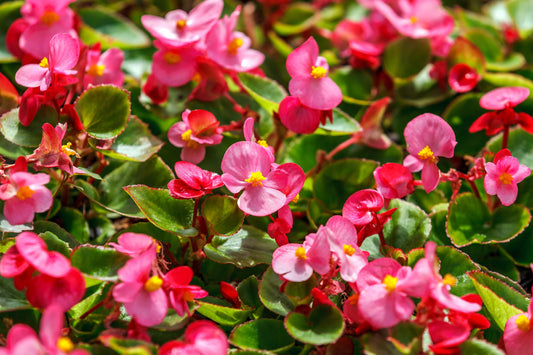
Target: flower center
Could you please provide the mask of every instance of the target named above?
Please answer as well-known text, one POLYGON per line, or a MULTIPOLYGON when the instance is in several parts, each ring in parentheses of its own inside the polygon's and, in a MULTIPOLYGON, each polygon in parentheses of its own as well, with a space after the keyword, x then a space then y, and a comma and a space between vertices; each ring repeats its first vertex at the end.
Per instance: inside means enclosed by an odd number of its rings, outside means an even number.
POLYGON ((264 140, 258 140, 257 143, 258 144, 266 148, 268 148, 268 145, 266 141, 264 140))
POLYGON ((191 137, 192 131, 189 129, 182 134, 181 137, 186 143, 187 141, 187 147, 192 148, 197 148, 199 144, 199 143, 191 139, 191 137))
POLYGON ((69 147, 73 146, 71 142, 66 143, 68 144, 62 146, 61 148, 61 152, 66 155, 68 156, 77 155, 77 153, 69 147))
POLYGON ((530 329, 530 321, 526 315, 522 314, 523 315, 519 315, 516 320, 516 324, 517 328, 525 332, 529 331, 530 329))
POLYGON ((382 282, 384 285, 387 291, 390 292, 394 291, 396 289, 396 285, 398 280, 399 279, 390 275, 386 275, 382 282))
POLYGON ((298 193, 293 199, 291 202, 296 203, 298 202, 300 197, 298 193))
POLYGON ((22 201, 28 198, 31 198, 35 192, 34 190, 27 186, 21 186, 23 187, 19 188, 16 195, 18 199, 22 200, 22 201))
POLYGON ((146 281, 144 285, 144 289, 148 292, 153 292, 161 288, 163 283, 163 281, 160 277, 156 276, 152 276, 151 278, 146 281))
POLYGON ((435 162, 437 159, 431 149, 426 145, 418 154, 419 159, 428 161, 428 163, 435 163, 435 162))
POLYGON ((418 22, 418 18, 416 16, 412 16, 410 19, 410 21, 413 25, 414 24, 418 22))
POLYGON ((355 294, 351 296, 346 300, 351 304, 349 305, 357 305, 358 303, 359 298, 359 294, 355 294))
POLYGON ((243 40, 240 38, 235 38, 228 44, 228 48, 227 49, 230 54, 235 55, 237 54, 237 50, 243 45, 243 40))
POLYGON ((344 244, 343 246, 343 250, 346 255, 351 256, 356 252, 355 248, 350 245, 344 244))
POLYGON ((511 184, 513 181, 513 176, 506 172, 500 173, 499 180, 502 184, 507 185, 511 184))
POLYGON ((307 259, 305 251, 305 249, 302 245, 295 250, 295 255, 298 259, 305 260, 307 259))
POLYGON ((443 284, 448 285, 452 287, 454 287, 457 283, 457 279, 453 276, 450 274, 446 274, 443 279, 442 282, 443 284))
POLYGON ((259 170, 255 172, 251 172, 249 178, 245 179, 245 182, 251 183, 253 187, 259 186, 257 185, 263 186, 262 181, 266 179, 259 170))
POLYGON ((45 68, 49 68, 48 58, 44 57, 39 64, 40 67, 45 68))
POLYGON ((327 70, 324 68, 320 66, 312 66, 311 76, 316 79, 325 77, 327 73, 327 70))
POLYGON ((164 57, 165 62, 170 65, 172 65, 176 64, 181 61, 181 57, 179 54, 172 52, 166 52, 163 57, 164 57))
POLYGON ((105 69, 105 65, 100 65, 94 64, 90 66, 87 72, 88 75, 97 76, 102 76, 104 72, 105 69))
POLYGON ((55 22, 59 21, 60 17, 59 16, 56 12, 52 11, 45 11, 41 17, 41 21, 45 24, 49 26, 52 26, 55 22))
POLYGON ((184 19, 180 20, 179 19, 176 23, 176 27, 178 30, 182 30, 186 27, 187 23, 188 22, 184 19))
POLYGON ((60 337, 57 341, 57 348, 62 351, 62 352, 67 353, 71 352, 74 348, 74 346, 71 340, 67 337, 60 337))

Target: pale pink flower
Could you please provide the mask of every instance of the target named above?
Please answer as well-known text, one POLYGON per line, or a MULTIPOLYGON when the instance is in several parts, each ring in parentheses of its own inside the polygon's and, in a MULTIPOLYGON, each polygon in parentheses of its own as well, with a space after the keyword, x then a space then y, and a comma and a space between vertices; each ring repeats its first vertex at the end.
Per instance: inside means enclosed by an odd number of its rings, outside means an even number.
POLYGON ((430 113, 426 113, 416 117, 408 123, 404 131, 405 139, 407 143, 407 150, 410 154, 404 160, 403 164, 412 172, 422 171, 421 175, 423 187, 428 193, 436 188, 439 182, 440 176, 440 171, 437 166, 438 156, 443 157, 450 158, 454 156, 454 148, 457 143, 453 130, 447 122, 438 116, 430 113))
POLYGON ((46 91, 52 83, 54 74, 60 74, 71 75, 76 74, 76 70, 73 70, 78 61, 79 53, 79 40, 66 33, 61 33, 54 36, 50 41, 48 55, 43 58, 39 64, 28 64, 23 66, 16 72, 15 79, 18 84, 31 88, 35 87, 39 87, 41 91, 46 91))
POLYGON ((144 27, 157 39, 173 47, 178 47, 194 43, 205 37, 205 36, 213 26, 221 15, 224 4, 222 0, 207 0, 202 2, 192 9, 189 14, 182 10, 177 10, 171 11, 165 15, 165 18, 149 15, 145 15, 141 17, 141 21, 144 27))
POLYGON ((178 147, 183 147, 180 156, 182 160, 195 164, 201 163, 205 156, 205 146, 209 146, 219 144, 222 139, 221 130, 219 127, 219 122, 213 114, 204 110, 185 110, 182 115, 182 121, 175 124, 169 129, 168 135, 170 143, 178 147))
POLYGON ((217 174, 200 168, 194 164, 184 161, 179 161, 175 163, 174 169, 178 178, 170 181, 167 186, 171 196, 177 199, 182 199, 197 198, 203 196, 224 185, 219 175, 217 174))
POLYGON ((246 141, 235 143, 228 148, 223 157, 221 167, 223 172, 222 180, 228 189, 235 194, 244 190, 238 200, 238 205, 240 209, 246 213, 256 216, 265 216, 273 213, 286 204, 287 196, 281 191, 287 184, 287 174, 281 170, 279 172, 277 168, 272 169, 273 158, 263 147, 255 143, 246 141))
POLYGON ((128 232, 120 235, 117 239, 118 243, 110 242, 109 245, 113 247, 118 251, 127 255, 133 258, 135 258, 148 252, 150 259, 155 259, 157 251, 159 247, 158 242, 153 238, 145 234, 128 232))
POLYGON ((42 126, 43 133, 41 142, 39 146, 27 159, 31 161, 35 160, 33 164, 34 169, 39 170, 39 169, 57 167, 69 174, 73 174, 74 168, 70 156, 78 154, 74 150, 70 149, 70 142, 63 146, 62 143, 63 139, 67 130, 66 124, 59 124, 54 128, 50 123, 46 123, 42 126))
POLYGON ((87 60, 83 85, 85 89, 90 85, 110 84, 119 87, 121 87, 124 81, 124 74, 121 69, 121 66, 124 60, 124 52, 117 48, 111 48, 103 53, 101 53, 100 45, 95 45, 87 52, 87 60))
POLYGON ((167 289, 169 298, 170 306, 176 310, 176 312, 179 316, 183 316, 186 312, 187 316, 191 316, 188 303, 197 298, 207 297, 208 293, 200 287, 195 285, 189 285, 193 277, 193 272, 191 268, 187 266, 180 266, 169 271, 164 277, 165 287, 167 289))
POLYGON ((176 87, 184 85, 192 79, 196 72, 196 58, 199 56, 200 52, 192 46, 174 47, 166 45, 162 42, 156 40, 153 45, 159 50, 153 55, 152 69, 152 73, 160 83, 170 87, 176 87))
POLYGON ((327 76, 329 71, 329 66, 325 58, 320 56, 318 46, 313 37, 310 37, 307 41, 297 48, 287 57, 286 66, 288 72, 292 79, 289 83, 289 91, 291 95, 298 98, 304 106, 317 110, 331 110, 341 103, 342 99, 342 92, 335 82, 327 76))
POLYGON ((515 315, 508 319, 505 325, 503 337, 503 340, 505 347, 506 354, 511 355, 521 355, 530 353, 533 348, 533 328, 532 324, 533 314, 533 302, 530 302, 527 313, 522 313, 515 315))
POLYGON ((226 355, 229 348, 228 342, 225 333, 212 322, 207 320, 199 320, 190 324, 185 331, 184 337, 183 341, 175 340, 164 344, 159 350, 158 355, 171 355, 184 354, 207 355, 226 355))
POLYGON ((264 62, 264 54, 256 50, 250 48, 251 40, 243 32, 234 31, 240 14, 240 7, 239 5, 230 16, 226 16, 215 24, 208 33, 205 41, 207 54, 209 58, 224 68, 238 72, 243 72, 252 70, 257 68, 264 62))
POLYGON ((485 169, 487 173, 484 180, 484 186, 488 195, 497 195, 503 205, 508 206, 514 203, 516 199, 518 191, 517 184, 530 175, 531 171, 527 166, 520 164, 517 158, 513 157, 508 149, 503 149, 496 154, 492 163, 491 162, 485 163, 485 169))

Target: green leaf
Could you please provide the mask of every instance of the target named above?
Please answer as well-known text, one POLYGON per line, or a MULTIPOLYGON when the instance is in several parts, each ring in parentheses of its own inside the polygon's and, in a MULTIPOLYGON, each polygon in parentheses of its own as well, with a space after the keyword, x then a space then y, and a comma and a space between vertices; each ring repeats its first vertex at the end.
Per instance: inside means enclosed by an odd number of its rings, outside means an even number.
POLYGON ((308 280, 300 282, 287 282, 284 292, 293 302, 298 305, 303 304, 308 304, 311 299, 312 293, 313 288, 317 285, 317 281, 316 276, 312 275, 308 280))
POLYGON ((514 52, 509 54, 506 58, 498 62, 487 62, 487 70, 494 71, 502 72, 506 72, 515 71, 523 67, 527 63, 526 59, 522 53, 514 52))
POLYGON ((30 155, 34 149, 29 147, 24 147, 15 144, 9 141, 5 138, 3 134, 0 137, 0 154, 4 157, 15 161, 17 157, 21 156, 30 155))
POLYGON ((108 248, 97 246, 84 245, 76 249, 73 253, 71 259, 72 266, 78 268, 83 273, 93 278, 103 281, 118 281, 117 271, 125 265, 125 264, 130 258, 126 255, 117 251, 113 248, 108 248))
POLYGON ((71 308, 68 312, 69 316, 75 319, 79 319, 83 315, 90 310, 100 302, 104 301, 112 287, 113 283, 102 282, 94 286, 90 287, 83 300, 71 308))
MULTIPOLYGON (((164 143, 150 132, 148 125, 135 116, 131 116, 127 125, 123 132, 117 137, 109 149, 97 149, 107 156, 121 160, 127 160, 144 162, 157 153, 164 143)), ((91 140, 91 145, 96 146, 97 141, 91 140)))
POLYGON ((120 338, 110 336, 112 337, 105 338, 103 342, 105 345, 112 349, 117 353, 121 355, 153 355, 157 351, 154 345, 150 343, 140 340, 120 338))
POLYGON ((77 14, 81 17, 83 24, 80 31, 80 37, 85 44, 90 45, 100 42, 104 50, 112 47, 117 47, 122 49, 126 49, 146 47, 150 45, 149 37, 126 18, 123 17, 112 11, 102 7, 88 7, 78 10, 77 14))
POLYGON ((251 311, 246 311, 239 309, 232 308, 210 303, 200 301, 196 301, 200 306, 197 310, 197 312, 217 323, 221 325, 226 326, 233 327, 244 322, 248 317, 251 311))
POLYGON ((0 129, 5 138, 10 142, 16 145, 26 147, 38 147, 42 138, 42 126, 46 123, 51 123, 54 127, 57 123, 58 116, 56 111, 53 107, 46 105, 42 105, 39 109, 30 125, 26 127, 21 124, 19 118, 19 108, 14 109, 4 114, 0 119, 0 129))
POLYGON ((237 205, 237 201, 235 198, 228 196, 215 195, 208 198, 202 203, 201 212, 210 231, 218 235, 231 235, 237 232, 241 227, 244 220, 244 214, 237 205))
POLYGON ((80 243, 87 243, 89 240, 89 226, 86 220, 84 215, 78 210, 73 208, 68 207, 64 207, 59 211, 58 216, 61 219, 63 227, 80 243))
POLYGON ((248 306, 253 307, 257 307, 261 306, 261 302, 259 296, 259 282, 256 276, 252 275, 238 284, 237 290, 239 298, 242 302, 248 306))
POLYGON ((483 77, 483 81, 485 81, 493 85, 498 87, 515 86, 520 86, 528 88, 533 93, 533 81, 525 77, 518 74, 512 73, 485 73, 483 77))
POLYGON ((457 37, 449 52, 447 59, 450 68, 456 64, 462 63, 466 64, 475 70, 480 74, 485 72, 485 59, 482 53, 478 47, 464 37, 457 37))
POLYGON ((337 108, 332 109, 333 117, 333 121, 332 123, 328 120, 325 125, 321 125, 315 133, 317 134, 321 134, 323 133, 328 134, 336 132, 339 132, 339 134, 344 134, 348 133, 352 134, 361 131, 361 127, 357 121, 344 112, 337 108))
POLYGON ((400 199, 394 199, 390 202, 389 209, 398 208, 392 215, 392 219, 385 224, 383 231, 387 244, 400 249, 406 253, 415 248, 422 247, 429 235, 431 230, 431 221, 424 211, 416 205, 400 199))
MULTIPOLYGON (((527 165, 530 169, 533 169, 533 151, 530 149, 533 144, 533 135, 526 132, 522 129, 517 129, 510 130, 507 148, 509 149, 512 154, 512 156, 517 158, 521 164, 527 165)), ((502 137, 503 136, 499 135, 494 138, 490 140, 487 146, 489 150, 495 153, 501 150, 502 142, 502 137)))
POLYGON ((119 135, 125 129, 130 113, 130 100, 128 92, 113 85, 100 85, 85 90, 75 103, 76 110, 87 133, 91 136, 95 138, 104 140, 113 138, 119 135))
POLYGON ((70 259, 71 254, 71 250, 66 242, 65 242, 53 233, 47 230, 46 232, 38 234, 45 243, 49 251, 55 251, 60 253, 68 259, 70 259))
POLYGON ((489 32, 479 28, 469 30, 465 34, 465 38, 476 45, 482 53, 485 58, 488 62, 497 62, 501 60, 503 56, 502 48, 503 44, 500 39, 490 34, 489 32))
POLYGON ((131 185, 123 188, 132 198, 143 213, 154 225, 166 231, 182 236, 193 236, 198 233, 194 228, 190 228, 192 224, 194 205, 193 200, 178 200, 170 196, 168 190, 164 189, 151 188, 144 185, 131 185))
POLYGON ((214 236, 211 242, 204 247, 204 251, 207 257, 215 262, 225 264, 229 263, 241 268, 254 266, 261 263, 270 264, 272 260, 272 254, 277 247, 276 242, 264 232, 251 226, 243 226, 243 228, 235 234, 229 237, 219 236, 214 236))
POLYGON ((425 39, 414 39, 406 37, 402 37, 393 41, 386 47, 383 56, 383 65, 386 72, 394 78, 402 79, 406 79, 415 75, 421 71, 429 62, 431 51, 429 40, 425 39))
POLYGON ((471 339, 466 341, 460 345, 461 352, 462 354, 477 355, 505 355, 505 353, 497 346, 486 341, 479 339, 471 339))
POLYGON ((526 0, 511 0, 505 2, 508 11, 514 23, 519 30, 522 37, 527 37, 533 30, 533 20, 529 14, 531 14, 533 10, 533 2, 526 0))
POLYGON ((310 222, 313 227, 317 229, 321 225, 325 225, 329 219, 333 214, 327 209, 322 201, 318 199, 312 198, 314 199, 309 199, 307 207, 307 215, 310 222))
POLYGON ((238 77, 246 91, 265 109, 270 113, 278 110, 279 104, 287 95, 287 93, 283 87, 274 80, 257 76, 247 73, 239 73, 238 77))
POLYGON ((263 275, 259 289, 259 297, 266 308, 277 314, 284 316, 293 310, 295 306, 285 293, 280 291, 283 282, 270 266, 263 275))
POLYGON ((16 290, 13 284, 13 279, 0 276, 0 312, 10 311, 22 309, 30 307, 24 292, 16 290))
POLYGON ((55 223, 49 221, 42 220, 38 221, 35 221, 33 227, 33 233, 40 234, 48 232, 52 233, 58 238, 65 243, 72 249, 73 249, 81 244, 69 233, 64 229, 55 223))
POLYGON ((448 221, 446 229, 448 235, 456 246, 463 246, 475 243, 486 244, 495 242, 498 243, 505 242, 517 236, 529 224, 531 217, 529 210, 523 206, 518 205, 506 206, 502 206, 496 209, 492 215, 485 204, 471 193, 464 193, 457 196, 455 203, 450 203, 448 214, 448 221))
POLYGON ((374 183, 373 171, 380 165, 377 162, 359 159, 344 159, 332 163, 323 168, 316 177, 313 186, 314 193, 316 197, 324 202, 325 206, 331 210, 340 209, 349 196, 359 190, 373 187, 374 183))
POLYGON ((12 55, 7 49, 5 45, 7 31, 9 27, 16 19, 21 17, 20 10, 21 7, 24 3, 24 1, 11 1, 0 4, 0 63, 12 62, 16 59, 12 55))
POLYGON ((315 8, 310 4, 302 2, 297 2, 295 3, 291 3, 283 13, 283 15, 281 19, 273 24, 274 29, 280 36, 287 36, 300 33, 312 27, 317 21, 321 12, 317 12, 315 8))
POLYGON ((330 78, 339 86, 343 94, 344 101, 355 104, 362 104, 369 105, 373 97, 372 91, 374 86, 374 80, 370 70, 362 70, 360 69, 356 70, 351 67, 342 67, 329 73, 330 78), (358 83, 357 85, 353 85, 353 83, 358 83))
MULTIPOLYGON (((327 135, 312 134, 308 135, 305 135, 298 137, 290 142, 287 146, 287 152, 285 160, 282 162, 293 162, 298 164, 306 172, 312 169, 316 166, 317 162, 316 158, 317 154, 320 150, 325 151, 330 151, 350 137, 348 136, 339 136, 327 135)), ((344 151, 339 153, 339 157, 343 155, 344 151)))
POLYGON ((527 311, 528 301, 525 297, 501 282, 481 272, 471 272, 469 275, 475 287, 477 292, 483 300, 483 304, 487 309, 499 328, 503 330, 508 319, 517 314, 523 313, 527 311))
POLYGON ((391 342, 388 334, 383 330, 376 332, 369 332, 365 333, 362 337, 362 341, 365 349, 364 353, 370 355, 402 355, 398 348, 391 342))
POLYGON ((229 337, 229 342, 234 345, 242 349, 255 350, 267 350, 278 353, 289 349, 294 344, 294 340, 286 331, 282 320, 270 319, 259 319, 245 323, 233 329, 233 330, 229 337))
POLYGON ((308 344, 319 345, 333 343, 341 336, 344 330, 344 319, 341 313, 336 307, 325 304, 321 304, 312 308, 307 316, 303 314, 295 312, 290 313, 285 319, 285 326, 290 335, 299 341, 308 344))

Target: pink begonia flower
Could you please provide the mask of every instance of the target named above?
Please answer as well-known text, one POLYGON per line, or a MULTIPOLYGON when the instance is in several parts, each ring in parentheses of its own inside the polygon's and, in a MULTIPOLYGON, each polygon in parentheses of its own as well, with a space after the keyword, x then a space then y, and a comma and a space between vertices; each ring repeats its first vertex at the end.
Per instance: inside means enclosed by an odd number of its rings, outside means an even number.
POLYGON ((313 37, 310 37, 307 41, 297 48, 287 57, 286 66, 288 72, 292 79, 289 83, 289 91, 291 95, 298 98, 304 106, 317 110, 331 110, 340 104, 342 100, 342 93, 340 89, 332 79, 328 77, 329 66, 325 58, 320 56, 318 46, 313 37))
POLYGON ((281 190, 287 185, 287 174, 277 168, 272 169, 273 160, 271 155, 261 146, 255 143, 245 141, 235 143, 228 148, 223 157, 221 167, 223 172, 222 180, 228 189, 235 194, 244 190, 238 200, 238 206, 244 212, 254 216, 265 216, 273 213, 286 204, 287 197, 281 190))
POLYGON ((451 324, 442 320, 432 320, 427 326, 430 337, 433 344, 429 344, 429 348, 435 355, 444 354, 461 354, 461 350, 459 346, 470 337, 471 329, 467 322, 451 324))
POLYGON ((511 355, 518 355, 529 354, 533 348, 533 302, 530 301, 528 308, 527 313, 523 313, 517 314, 508 319, 505 325, 503 337, 503 340, 505 347, 506 354, 511 355))
POLYGON ((289 206, 287 204, 278 210, 278 218, 274 219, 274 221, 268 225, 267 232, 270 237, 274 239, 279 246, 283 245, 288 244, 288 239, 287 234, 291 231, 293 224, 293 218, 292 213, 289 206))
POLYGON ((448 77, 448 82, 451 88, 455 91, 459 93, 464 93, 472 90, 482 78, 480 74, 477 73, 477 71, 466 64, 462 63, 458 63, 453 66, 450 70, 448 77))
POLYGON ((64 318, 63 311, 58 305, 54 304, 46 308, 43 313, 40 323, 40 330, 39 339, 33 329, 25 324, 15 324, 9 331, 6 342, 6 347, 0 347, 0 354, 5 355, 19 355, 23 354, 32 355, 89 355, 88 351, 81 349, 74 349, 74 345, 68 337, 61 336, 64 318))
POLYGON ((274 150, 272 147, 268 146, 267 142, 264 140, 256 140, 255 138, 254 127, 254 120, 252 117, 248 117, 245 121, 243 125, 243 134, 246 141, 254 142, 264 147, 271 156, 273 161, 275 160, 274 154, 274 150))
POLYGON ((358 308, 361 316, 375 328, 388 328, 410 318, 415 308, 415 304, 410 297, 423 297, 427 292, 427 279, 419 277, 417 273, 407 266, 402 267, 399 263, 392 259, 388 258, 382 258, 369 262, 359 273, 357 280, 357 287, 361 291, 358 302, 358 308))
POLYGON ((506 127, 518 124, 528 133, 533 134, 533 118, 529 115, 522 112, 518 113, 514 111, 514 107, 524 101, 529 95, 529 89, 522 87, 503 87, 491 91, 482 96, 480 100, 480 106, 485 109, 494 111, 481 115, 469 128, 469 132, 473 133, 484 129, 487 135, 493 135, 501 131, 506 127))
POLYGON ((228 342, 225 333, 212 322, 207 320, 199 320, 190 324, 185 331, 183 341, 176 340, 168 342, 159 349, 158 355, 196 354, 201 355, 226 355, 229 348, 228 342))
POLYGON ((376 168, 373 173, 377 186, 377 191, 381 193, 385 199, 402 198, 414 192, 414 181, 411 173, 407 168, 400 164, 396 163, 385 163, 380 167, 376 168))
POLYGON ((177 199, 184 199, 197 198, 210 193, 215 189, 224 185, 219 175, 217 174, 200 168, 194 164, 184 161, 179 161, 175 163, 174 169, 178 178, 170 181, 167 186, 171 196, 177 199))
POLYGON ((188 302, 192 301, 197 298, 207 297, 208 293, 200 287, 195 285, 189 285, 193 277, 193 272, 191 268, 187 266, 180 266, 169 271, 164 277, 165 289, 167 290, 169 299, 170 306, 175 309, 177 314, 181 317, 186 313, 190 317, 191 315, 189 308, 188 302))
POLYGON ((85 69, 85 74, 83 84, 84 89, 87 89, 89 85, 111 84, 120 87, 124 84, 124 74, 121 69, 121 66, 124 60, 124 52, 117 48, 111 48, 101 54, 101 44, 97 44, 87 51, 87 61, 85 69))
POLYGON ((145 234, 128 232, 120 235, 117 239, 118 243, 110 242, 109 245, 113 247, 118 251, 127 255, 133 258, 135 258, 146 253, 147 253, 150 259, 155 259, 157 253, 159 248, 158 242, 153 238, 145 234))
POLYGON ((21 13, 24 19, 29 25, 22 33, 19 40, 20 49, 38 59, 46 56, 48 52, 48 44, 55 35, 60 34, 67 34, 77 39, 76 31, 74 29, 74 12, 67 6, 75 0, 27 0, 21 9, 21 13))
POLYGON ((484 186, 488 195, 497 195, 503 205, 508 206, 514 203, 516 199, 518 191, 517 183, 519 183, 530 175, 531 171, 527 166, 520 164, 517 158, 513 157, 508 149, 502 149, 495 156, 493 162, 489 162, 485 164, 485 169, 487 173, 484 179, 484 186))
POLYGON ((54 73, 59 74, 71 75, 76 74, 76 70, 73 70, 78 61, 80 47, 79 40, 68 34, 61 33, 54 36, 49 43, 49 47, 48 56, 43 58, 39 64, 28 64, 21 67, 15 74, 15 79, 18 84, 31 88, 35 87, 39 87, 41 91, 46 91, 52 83, 54 73))
POLYGON ((128 260, 124 267, 118 270, 118 275, 121 282, 114 287, 113 292, 114 299, 118 302, 122 302, 127 312, 140 324, 147 327, 153 326, 161 323, 166 315, 168 308, 168 304, 166 295, 163 289, 163 279, 156 275, 150 276, 152 265, 154 258, 146 252, 138 257, 128 260))
POLYGON ((199 82, 190 95, 190 99, 194 99, 202 101, 214 101, 220 97, 229 90, 222 68, 211 60, 205 57, 196 57, 196 73, 193 79, 196 83, 196 79, 200 77, 199 82))
POLYGON ((41 142, 39 146, 31 155, 27 156, 28 161, 33 161, 33 168, 37 170, 45 168, 50 168, 57 167, 71 175, 74 173, 74 168, 70 156, 74 155, 80 157, 74 150, 70 149, 71 142, 65 145, 61 145, 67 129, 66 124, 59 124, 54 128, 50 123, 45 123, 42 128, 43 132, 41 142))
MULTIPOLYGON (((44 212, 51 208, 53 201, 52 194, 45 186, 50 180, 50 176, 42 173, 34 174, 26 172, 26 169, 14 171, 14 167, 10 172, 7 180, 3 181, 0 187, 0 199, 5 201, 3 213, 8 222, 13 225, 28 223, 32 222, 36 213, 44 212)), ((24 158, 17 159, 17 162, 24 158)))
POLYGON ((323 226, 320 226, 316 234, 309 234, 302 245, 293 243, 286 244, 276 249, 273 254, 272 267, 274 272, 281 276, 286 280, 296 282, 306 281, 311 277, 314 271, 322 275, 330 271, 330 263, 331 254, 327 231, 325 231, 323 226))
POLYGON ((156 40, 153 45, 159 50, 153 55, 152 72, 159 82, 169 87, 178 87, 186 84, 192 79, 196 72, 196 58, 201 54, 198 50, 191 46, 177 47, 171 47, 161 42, 156 40))
POLYGON ((187 14, 184 10, 176 10, 168 12, 164 18, 151 15, 142 15, 141 22, 148 32, 157 39, 173 47, 179 47, 191 44, 203 39, 219 18, 222 12, 224 4, 222 0, 207 0, 200 3, 187 14))
POLYGON ((168 100, 169 92, 167 86, 159 82, 153 74, 149 74, 145 83, 142 88, 142 92, 150 98, 154 104, 159 105, 163 103, 168 100))
POLYGON ((250 49, 251 41, 246 35, 241 32, 234 32, 240 12, 240 7, 239 5, 230 16, 226 16, 215 24, 208 33, 205 40, 207 54, 210 59, 226 69, 238 72, 243 72, 250 71, 259 67, 264 62, 264 54, 254 49, 250 49))
POLYGON ((404 160, 403 165, 407 167, 411 172, 416 172, 422 170, 421 178, 423 187, 428 193, 436 188, 439 182, 440 176, 440 171, 437 166, 438 157, 452 158, 454 155, 454 148, 457 143, 453 130, 448 123, 439 116, 430 113, 426 113, 416 117, 408 123, 404 131, 405 139, 407 143, 407 150, 410 154, 404 160))
POLYGON ((341 216, 333 216, 327 221, 325 228, 328 233, 329 242, 331 250, 337 257, 340 268, 340 275, 342 279, 348 282, 355 282, 360 271, 368 262, 367 260, 369 253, 361 250, 358 246, 358 239, 357 232, 353 224, 347 219, 341 216))
POLYGON ((218 145, 222 140, 221 130, 219 127, 219 122, 213 114, 204 110, 185 110, 182 115, 182 121, 175 124, 169 129, 168 135, 170 143, 178 147, 183 147, 180 156, 182 160, 195 164, 201 163, 205 156, 205 146, 218 145))
POLYGON ((372 148, 379 149, 388 149, 392 142, 388 136, 383 131, 381 126, 382 120, 388 104, 390 103, 391 99, 386 97, 372 103, 366 110, 361 119, 360 124, 362 131, 354 134, 359 137, 359 142, 360 142, 372 148))
POLYGON ((290 96, 286 96, 281 102, 279 106, 279 116, 283 125, 293 132, 303 134, 312 134, 318 127, 321 120, 321 111, 305 106, 298 97, 290 96))

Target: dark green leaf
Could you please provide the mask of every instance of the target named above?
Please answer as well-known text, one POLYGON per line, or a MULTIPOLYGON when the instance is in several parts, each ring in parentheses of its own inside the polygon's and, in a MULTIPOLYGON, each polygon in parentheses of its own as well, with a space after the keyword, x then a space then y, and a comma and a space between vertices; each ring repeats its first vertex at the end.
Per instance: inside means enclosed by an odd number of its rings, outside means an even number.
POLYGON ((39 109, 30 125, 26 127, 21 125, 19 118, 19 108, 14 109, 3 115, 0 119, 0 130, 6 139, 13 144, 25 147, 38 147, 42 138, 42 126, 46 123, 51 123, 54 127, 57 123, 58 116, 56 110, 50 106, 46 105, 42 105, 39 109))
POLYGON ((237 205, 237 201, 235 198, 228 196, 215 195, 210 197, 203 202, 201 207, 202 215, 206 221, 208 228, 214 233, 218 235, 231 235, 237 232, 241 227, 244 220, 244 214, 237 205))
POLYGON ((393 214, 391 220, 386 223, 383 229, 384 236, 388 245, 401 249, 406 253, 415 248, 422 247, 428 237, 431 230, 431 221, 424 211, 417 206, 413 204, 400 199, 393 199, 389 205, 389 209, 398 208, 393 214))
POLYGON ((85 245, 79 247, 72 253, 71 264, 85 274, 93 278, 104 281, 115 281, 118 279, 117 272, 130 258, 126 255, 117 251, 113 248, 106 248, 98 246, 93 246, 85 245))
POLYGON ((63 227, 80 243, 87 243, 89 240, 89 226, 86 220, 84 215, 78 210, 73 208, 68 207, 64 207, 59 211, 58 216, 61 219, 63 227))
POLYGON ((13 284, 13 279, 0 276, 0 312, 10 311, 15 310, 27 308, 30 306, 26 298, 25 293, 20 291, 16 290, 13 284))
POLYGON ((259 287, 259 297, 266 308, 277 314, 284 316, 293 310, 295 306, 291 301, 286 294, 280 291, 283 282, 270 266, 264 274, 259 287))
POLYGON ((287 95, 287 93, 283 87, 272 79, 257 76, 247 73, 240 73, 239 76, 241 83, 248 93, 264 108, 270 113, 274 111, 278 111, 279 104, 287 95))
POLYGON ((405 79, 413 76, 420 72, 428 63, 431 55, 431 49, 429 40, 425 39, 414 39, 406 37, 402 37, 388 44, 383 55, 383 65, 386 72, 394 78, 405 79))
POLYGON ((303 314, 295 312, 290 313, 285 319, 285 326, 290 335, 299 341, 308 344, 319 345, 333 343, 341 336, 344 330, 344 319, 341 313, 336 307, 325 304, 321 304, 314 307, 307 316, 303 314))
POLYGON ((197 310, 197 312, 217 323, 224 326, 228 326, 233 327, 244 322, 248 317, 251 311, 246 311, 239 309, 232 308, 210 303, 199 301, 197 301, 200 306, 197 310))
POLYGON ((294 340, 287 332, 284 327, 283 321, 274 319, 259 319, 245 323, 234 328, 229 338, 230 343, 242 349, 248 349, 253 350, 258 349, 263 350, 267 350, 278 353, 288 349, 294 344, 294 340))

